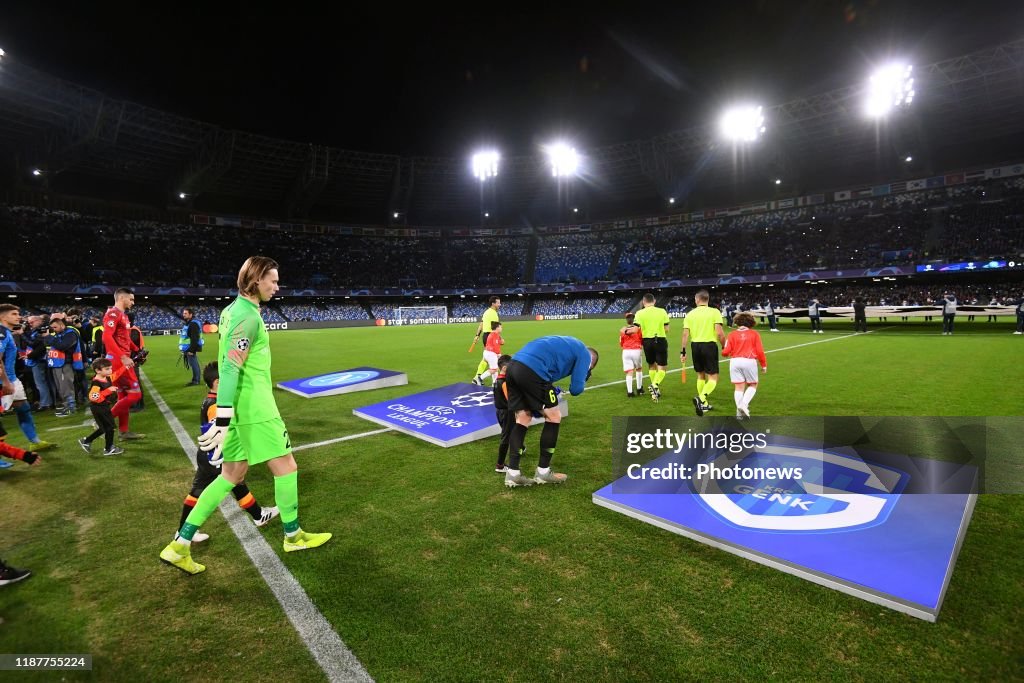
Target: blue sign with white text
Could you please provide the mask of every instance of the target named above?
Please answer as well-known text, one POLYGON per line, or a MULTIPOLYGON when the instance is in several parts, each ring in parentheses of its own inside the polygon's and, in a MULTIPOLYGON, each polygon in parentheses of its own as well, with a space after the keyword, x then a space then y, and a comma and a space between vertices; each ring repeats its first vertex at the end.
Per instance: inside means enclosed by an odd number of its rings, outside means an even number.
MULTIPOLYGON (((353 414, 363 418, 444 447, 454 446, 498 434, 502 431, 497 422, 492 388, 466 383, 457 383, 423 392, 385 401, 353 410, 353 414)), ((560 407, 563 416, 568 414, 566 401, 560 398, 560 407)))
POLYGON ((277 387, 307 398, 313 398, 408 384, 407 374, 401 372, 369 367, 359 367, 277 383, 277 387))
POLYGON ((727 451, 687 462, 671 451, 646 464, 630 464, 626 475, 593 494, 594 503, 797 576, 930 621, 936 620, 976 499, 977 468, 950 462, 900 456, 905 466, 869 462, 855 453, 832 452, 793 441, 774 440, 738 455, 727 451), (915 476, 927 481, 950 481, 959 484, 953 492, 917 493, 912 483, 915 476))

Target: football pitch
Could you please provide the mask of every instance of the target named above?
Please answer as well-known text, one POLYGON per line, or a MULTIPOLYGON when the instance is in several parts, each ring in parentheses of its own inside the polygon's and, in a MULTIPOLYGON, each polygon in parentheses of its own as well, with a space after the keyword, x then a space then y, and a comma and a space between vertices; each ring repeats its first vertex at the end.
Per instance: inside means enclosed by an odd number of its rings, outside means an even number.
MULTIPOLYGON (((14 654, 92 654, 93 672, 62 672, 63 680, 326 680, 324 673, 267 585, 286 570, 373 678, 381 681, 891 679, 907 671, 925 680, 1011 680, 1024 678, 1024 503, 1015 495, 981 494, 937 624, 927 623, 728 554, 594 505, 590 494, 611 481, 611 417, 619 415, 693 415, 694 374, 682 385, 677 365, 681 321, 673 320, 669 341, 671 367, 660 402, 624 396, 616 319, 506 323, 507 353, 544 334, 575 335, 602 354, 585 394, 570 399, 553 466, 570 477, 565 485, 507 490, 495 468, 497 437, 446 449, 380 427, 351 414, 354 408, 472 378, 482 348, 467 354, 475 324, 271 332, 275 382, 365 365, 407 372, 410 385, 310 400, 276 391, 299 463, 300 519, 305 530, 334 532, 326 547, 284 556, 279 521, 242 535, 261 535, 279 559, 257 566, 219 512, 203 528, 212 538, 192 548, 208 571, 191 577, 158 561, 158 552, 174 534, 193 467, 152 393, 131 427, 149 436, 114 458, 83 454, 74 440, 90 431, 83 413, 64 420, 37 413, 41 437, 61 444, 31 470, 20 463, 0 473, 5 518, 0 557, 34 572, 29 581, 0 589, 0 650, 14 654)), ((954 337, 939 335, 939 323, 901 323, 890 320, 856 336, 849 321, 826 323, 824 335, 811 335, 806 324, 780 323, 781 333, 762 332, 769 365, 750 410, 756 415, 849 415, 1016 416, 1024 404, 1024 338, 1012 335, 1012 323, 959 322, 954 337)), ((189 435, 195 438, 204 389, 186 386, 174 337, 150 337, 145 376, 189 435)), ((246 481, 260 502, 273 505, 273 481, 265 467, 255 467, 246 481)), ((733 414, 732 389, 726 365, 712 400, 720 414, 733 414)), ((522 469, 532 476, 540 429, 529 431, 522 469)), ((13 417, 3 420, 12 444, 25 445, 13 417)), ((17 680, 54 680, 54 672, 22 672, 17 680)), ((202 362, 216 359, 216 339, 208 336, 202 362)))

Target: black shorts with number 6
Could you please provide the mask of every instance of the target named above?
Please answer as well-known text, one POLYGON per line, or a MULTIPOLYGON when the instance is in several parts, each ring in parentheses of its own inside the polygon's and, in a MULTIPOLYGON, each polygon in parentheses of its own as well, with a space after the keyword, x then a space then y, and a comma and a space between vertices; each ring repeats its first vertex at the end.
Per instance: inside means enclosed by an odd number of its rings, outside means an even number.
POLYGON ((509 411, 513 412, 523 410, 534 412, 556 407, 558 402, 553 385, 540 377, 527 365, 513 359, 509 364, 506 371, 506 386, 508 390, 509 411))
POLYGON ((644 351, 646 362, 650 365, 654 364, 664 366, 668 365, 667 353, 668 349, 667 338, 663 337, 657 337, 653 338, 642 338, 642 347, 644 351))

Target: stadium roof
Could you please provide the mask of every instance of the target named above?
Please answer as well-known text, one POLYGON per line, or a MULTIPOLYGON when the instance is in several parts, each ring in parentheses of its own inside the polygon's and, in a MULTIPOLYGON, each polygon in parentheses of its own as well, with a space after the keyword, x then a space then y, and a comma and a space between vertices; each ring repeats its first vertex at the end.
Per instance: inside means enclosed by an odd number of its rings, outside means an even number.
POLYGON ((838 88, 793 88, 800 94, 763 102, 768 131, 757 144, 738 153, 718 139, 716 122, 704 116, 681 128, 645 136, 623 129, 619 141, 578 146, 584 158, 584 175, 566 188, 553 182, 540 149, 505 149, 497 182, 482 187, 470 174, 468 155, 400 154, 349 149, 307 140, 299 126, 284 139, 205 122, 59 79, 33 67, 11 50, 0 61, 0 148, 18 160, 17 183, 32 182, 26 171, 37 167, 45 171, 39 180, 57 191, 166 204, 183 192, 189 204, 200 210, 383 223, 398 211, 399 222, 475 224, 486 209, 496 222, 560 220, 571 206, 584 206, 584 219, 665 211, 668 196, 679 199, 674 209, 769 198, 775 191, 791 195, 851 183, 890 179, 902 173, 924 174, 1009 159, 1024 146, 1024 38, 914 66, 916 98, 911 108, 877 125, 861 114, 866 74, 838 88), (913 168, 902 165, 906 155, 914 156, 913 168))

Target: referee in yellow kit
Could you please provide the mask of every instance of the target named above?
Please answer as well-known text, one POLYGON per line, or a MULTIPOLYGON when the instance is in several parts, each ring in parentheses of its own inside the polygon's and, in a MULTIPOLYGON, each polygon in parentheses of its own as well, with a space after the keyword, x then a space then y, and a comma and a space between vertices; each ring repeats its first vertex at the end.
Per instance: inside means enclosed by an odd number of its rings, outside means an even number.
POLYGON ((666 310, 655 305, 655 297, 649 293, 642 297, 642 308, 634 314, 634 324, 641 328, 642 346, 649 367, 650 387, 650 394, 653 401, 657 402, 660 398, 660 384, 666 375, 667 363, 667 336, 670 320, 666 310))
POLYGON ((713 409, 707 399, 717 385, 719 373, 719 345, 724 346, 725 340, 720 309, 709 306, 709 292, 702 289, 695 294, 695 307, 686 314, 683 324, 680 358, 685 365, 687 342, 692 343, 692 354, 693 366, 698 375, 697 385, 697 395, 693 400, 697 416, 703 416, 704 412, 713 409))

